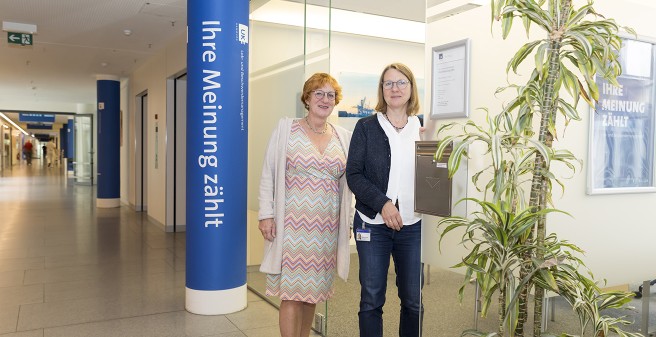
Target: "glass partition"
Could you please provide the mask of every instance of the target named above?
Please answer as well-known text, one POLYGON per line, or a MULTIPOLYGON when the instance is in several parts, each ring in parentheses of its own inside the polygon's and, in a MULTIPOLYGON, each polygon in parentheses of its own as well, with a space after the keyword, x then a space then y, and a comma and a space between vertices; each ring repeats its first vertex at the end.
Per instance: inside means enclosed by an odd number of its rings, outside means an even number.
POLYGON ((75 131, 74 138, 76 143, 75 148, 74 170, 75 180, 76 184, 89 185, 93 185, 93 115, 83 115, 75 115, 75 131))
MULTIPOLYGON (((299 99, 305 79, 317 72, 328 72, 342 85, 343 97, 328 121, 351 130, 359 118, 372 114, 377 102, 377 90, 380 73, 389 63, 400 62, 406 64, 413 72, 417 80, 420 102, 424 102, 424 45, 423 41, 424 23, 397 19, 394 15, 384 16, 366 14, 380 12, 379 8, 339 9, 329 0, 296 0, 283 2, 270 1, 261 5, 251 2, 250 55, 248 206, 250 215, 249 228, 249 252, 251 265, 248 270, 248 287, 275 305, 279 305, 278 297, 266 297, 266 275, 259 272, 263 241, 257 226, 258 199, 261 170, 266 146, 273 129, 281 117, 304 117, 306 112, 299 99), (390 31, 396 35, 389 38, 380 33, 390 31), (275 17, 266 17, 266 11, 275 11, 275 17), (408 25, 419 29, 411 32, 406 31, 408 25), (275 5, 285 5, 276 12, 275 5), (364 27, 368 30, 354 31, 364 27)), ((335 295, 325 303, 317 305, 314 328, 317 333, 326 336, 353 336, 358 334, 358 316, 360 293, 358 257, 353 238, 351 244, 351 264, 348 282, 335 277, 335 295)), ((393 262, 388 272, 387 302, 385 306, 385 334, 395 334, 398 330, 400 316, 393 262)), ((420 115, 425 111, 422 103, 420 115)))
POLYGON ((0 153, 2 157, 0 160, 0 172, 7 170, 11 168, 13 155, 12 156, 11 139, 11 128, 3 124, 0 128, 0 153))
MULTIPOLYGON (((329 23, 330 0, 318 5, 307 5, 303 2, 279 2, 271 1, 256 7, 251 2, 249 98, 249 138, 248 207, 250 216, 249 231, 257 228, 258 199, 261 170, 267 144, 273 129, 281 118, 288 117, 299 118, 305 116, 306 111, 300 100, 304 80, 316 71, 329 72, 329 27, 311 29, 306 26, 306 22, 318 20, 329 23), (280 17, 280 11, 284 12, 285 18, 280 17)), ((255 230, 251 236, 249 251, 252 265, 248 267, 247 283, 250 289, 279 308, 280 302, 279 298, 266 296, 266 274, 260 273, 258 264, 262 255, 263 240, 259 231, 255 230)), ((318 304, 316 313, 319 319, 315 328, 317 333, 325 335, 325 304, 318 304)))
POLYGON ((304 31, 302 26, 303 6, 288 10, 288 16, 300 18, 301 26, 278 23, 269 21, 267 12, 276 10, 274 2, 267 2, 256 9, 251 2, 249 73, 249 112, 248 167, 248 207, 250 216, 249 229, 251 236, 249 250, 251 266, 248 267, 247 280, 248 288, 276 306, 280 304, 278 297, 266 297, 266 275, 259 272, 259 264, 262 260, 264 243, 261 233, 257 230, 259 203, 258 198, 261 172, 267 144, 273 129, 282 117, 295 117, 302 108, 297 100, 302 86, 304 73, 304 31))
MULTIPOLYGON (((331 51, 331 13, 332 9, 330 0, 314 0, 311 5, 307 0, 305 6, 305 11, 304 44, 305 48, 304 55, 304 79, 308 78, 313 74, 319 72, 329 73, 337 79, 336 75, 331 73, 330 61, 331 51)), ((314 330, 322 336, 330 336, 330 313, 328 309, 329 300, 322 303, 317 304, 315 313, 314 330)), ((303 117, 308 113, 305 109, 301 109, 297 117, 303 117)), ((333 110, 334 116, 337 110, 333 110)))

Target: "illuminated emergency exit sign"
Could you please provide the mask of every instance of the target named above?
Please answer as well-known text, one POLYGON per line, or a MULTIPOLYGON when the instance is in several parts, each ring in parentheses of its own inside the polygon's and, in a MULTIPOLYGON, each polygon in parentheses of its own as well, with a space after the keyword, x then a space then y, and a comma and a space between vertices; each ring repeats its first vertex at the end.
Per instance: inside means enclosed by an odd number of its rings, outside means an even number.
POLYGON ((32 34, 24 33, 12 32, 8 32, 7 39, 9 44, 28 45, 32 45, 33 39, 33 38, 32 34))

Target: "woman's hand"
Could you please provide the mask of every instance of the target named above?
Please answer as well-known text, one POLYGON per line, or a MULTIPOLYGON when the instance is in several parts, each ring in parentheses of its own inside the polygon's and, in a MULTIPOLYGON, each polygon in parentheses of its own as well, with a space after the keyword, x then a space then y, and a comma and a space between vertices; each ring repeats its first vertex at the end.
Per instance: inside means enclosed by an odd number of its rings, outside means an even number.
POLYGON ((397 231, 400 231, 403 226, 402 219, 398 210, 390 199, 383 207, 381 211, 381 215, 385 223, 388 227, 397 231))
POLYGON ((273 218, 269 218, 267 219, 263 219, 259 221, 259 228, 265 240, 272 241, 276 236, 276 229, 275 222, 273 218))

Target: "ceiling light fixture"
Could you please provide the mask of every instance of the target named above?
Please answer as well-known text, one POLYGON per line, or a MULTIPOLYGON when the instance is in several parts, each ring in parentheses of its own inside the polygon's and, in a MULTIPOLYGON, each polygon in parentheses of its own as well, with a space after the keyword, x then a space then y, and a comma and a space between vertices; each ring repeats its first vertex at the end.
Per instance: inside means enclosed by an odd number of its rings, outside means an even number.
POLYGON ((3 25, 2 27, 3 31, 18 32, 24 33, 35 34, 37 33, 37 26, 33 24, 28 24, 11 22, 3 21, 3 25))
POLYGON ((128 36, 132 35, 132 31, 129 29, 124 29, 123 32, 124 35, 127 36, 128 36))
POLYGON ((24 135, 28 135, 28 133, 26 131, 16 124, 4 114, 5 113, 0 112, 0 117, 4 118, 4 119, 16 128, 21 131, 24 135))
POLYGON ((313 5, 306 6, 301 3, 286 1, 269 1, 252 12, 249 16, 251 20, 299 27, 303 27, 307 22, 307 28, 326 30, 343 33, 376 37, 419 43, 425 43, 425 23, 381 16, 313 5))

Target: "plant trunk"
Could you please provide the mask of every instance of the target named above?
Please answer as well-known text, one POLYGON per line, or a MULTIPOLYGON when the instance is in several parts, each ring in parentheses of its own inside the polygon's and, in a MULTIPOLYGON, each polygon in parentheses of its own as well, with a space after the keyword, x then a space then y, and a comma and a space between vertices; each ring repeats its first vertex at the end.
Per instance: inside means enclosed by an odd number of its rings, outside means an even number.
POLYGON ((505 285, 500 286, 499 295, 499 318, 498 335, 499 337, 503 337, 504 335, 504 320, 506 313, 505 307, 506 301, 506 289, 505 285))
MULTIPOLYGON (((547 147, 551 148, 553 143, 554 135, 549 132, 549 126, 555 123, 557 114, 555 101, 559 94, 555 91, 554 85, 560 73, 560 52, 564 26, 571 10, 571 0, 563 0, 556 20, 550 37, 548 75, 544 85, 544 90, 545 94, 542 104, 542 114, 539 137, 539 141, 544 143, 547 147)), ((539 195, 536 201, 538 201, 537 210, 541 210, 546 208, 548 192, 546 180, 544 173, 547 169, 544 158, 538 155, 535 162, 533 182, 532 189, 535 188, 539 195)), ((534 336, 541 336, 542 325, 544 289, 536 285, 535 290, 534 313, 534 336)), ((536 235, 536 244, 538 248, 535 253, 535 257, 538 262, 544 260, 544 241, 546 233, 546 216, 542 215, 538 221, 536 235)))

